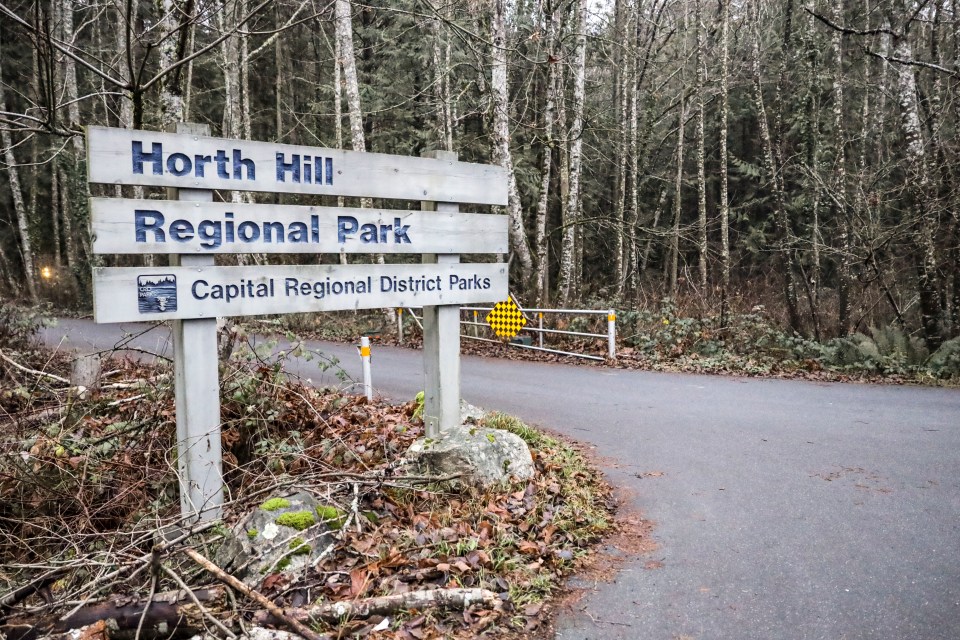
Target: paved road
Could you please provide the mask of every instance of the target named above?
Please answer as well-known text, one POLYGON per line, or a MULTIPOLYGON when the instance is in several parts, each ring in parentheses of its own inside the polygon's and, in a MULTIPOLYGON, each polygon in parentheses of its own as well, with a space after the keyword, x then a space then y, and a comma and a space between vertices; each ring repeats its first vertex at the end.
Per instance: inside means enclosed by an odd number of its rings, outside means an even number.
MULTIPOLYGON (((960 637, 960 392, 953 390, 675 375, 464 357, 463 397, 471 403, 508 412, 596 446, 612 482, 626 489, 634 507, 656 522, 659 568, 645 569, 648 558, 626 560, 614 583, 591 585, 585 598, 557 619, 559 639, 705 639, 956 640, 960 637)), ((385 396, 410 399, 422 385, 420 352, 381 347, 374 350, 374 383, 385 396)), ((113 344, 117 329, 71 320, 47 336, 69 333, 72 347, 113 344)), ((357 376, 360 360, 350 346, 317 343, 324 351, 342 358, 346 369, 357 376)), ((336 378, 304 364, 302 373, 321 383, 336 383, 336 378)), ((155 348, 166 341, 164 336, 140 339, 143 347, 155 348)))

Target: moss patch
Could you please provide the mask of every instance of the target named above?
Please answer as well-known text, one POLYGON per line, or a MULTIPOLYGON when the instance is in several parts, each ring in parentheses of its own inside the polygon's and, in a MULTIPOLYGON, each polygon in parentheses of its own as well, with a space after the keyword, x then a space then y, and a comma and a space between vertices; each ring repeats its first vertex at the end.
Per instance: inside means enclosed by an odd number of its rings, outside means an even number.
POLYGON ((246 532, 249 539, 255 539, 259 533, 256 529, 250 529, 246 532))
POLYGON ((287 508, 291 506, 290 501, 285 498, 275 497, 276 498, 271 498, 261 504, 260 508, 265 511, 272 512, 283 508, 287 508))
POLYGON ((346 520, 344 513, 335 507, 321 505, 316 508, 317 515, 320 521, 329 525, 333 528, 338 529, 342 527, 346 520))
POLYGON ((288 555, 290 556, 305 555, 309 554, 311 550, 311 546, 304 541, 304 539, 298 536, 291 540, 288 546, 291 551, 288 555))
POLYGON ((278 525, 285 526, 301 531, 315 524, 316 519, 312 512, 304 510, 305 511, 287 512, 279 515, 275 521, 278 525))

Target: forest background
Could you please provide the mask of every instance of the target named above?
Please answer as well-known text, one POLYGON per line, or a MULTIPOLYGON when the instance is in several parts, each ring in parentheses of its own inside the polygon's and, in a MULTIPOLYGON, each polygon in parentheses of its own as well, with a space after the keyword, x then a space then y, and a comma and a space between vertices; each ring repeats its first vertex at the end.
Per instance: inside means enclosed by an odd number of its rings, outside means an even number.
MULTIPOLYGON (((927 356, 960 331, 960 91, 960 0, 606 0, 406 0, 359 2, 348 0, 10 0, 0 3, 0 288, 3 298, 89 305, 91 264, 129 265, 145 258, 92 256, 87 226, 88 196, 164 197, 161 191, 86 184, 83 125, 165 130, 180 121, 206 123, 217 136, 411 155, 437 149, 456 151, 461 160, 503 165, 509 174, 509 205, 496 211, 511 219, 511 285, 525 305, 595 305, 662 316, 663 300, 678 315, 715 318, 720 329, 733 317, 759 308, 786 334, 819 342, 884 328, 927 356)), ((221 192, 222 200, 338 205, 332 198, 221 192)), ((347 206, 420 206, 416 203, 347 201, 347 206)))

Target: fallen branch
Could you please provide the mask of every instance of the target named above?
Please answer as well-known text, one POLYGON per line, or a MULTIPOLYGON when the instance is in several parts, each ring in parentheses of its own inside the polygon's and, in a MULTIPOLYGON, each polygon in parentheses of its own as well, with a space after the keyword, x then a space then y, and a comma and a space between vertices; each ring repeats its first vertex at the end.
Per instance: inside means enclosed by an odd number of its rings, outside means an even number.
POLYGON ((147 600, 138 600, 125 596, 115 596, 110 600, 84 606, 63 619, 30 617, 10 620, 0 626, 0 634, 5 634, 8 640, 35 640, 45 636, 79 629, 105 621, 110 621, 111 630, 110 637, 116 637, 115 631, 132 631, 141 628, 140 638, 167 638, 174 630, 177 636, 187 637, 203 631, 203 625, 195 602, 200 601, 212 604, 226 602, 226 590, 221 586, 192 590, 193 598, 188 599, 183 591, 165 592, 147 600))
POLYGON ((232 588, 238 591, 267 609, 270 615, 288 626, 308 640, 326 640, 324 637, 308 628, 297 618, 289 617, 285 611, 263 595, 249 587, 240 580, 225 572, 208 559, 192 549, 183 549, 184 553, 207 571, 232 588))
POLYGON ((68 385, 72 384, 69 380, 53 374, 29 368, 18 363, 7 356, 0 349, 0 358, 8 363, 20 371, 59 382, 68 385))
MULTIPOLYGON (((501 602, 499 595, 492 591, 479 588, 452 588, 446 589, 425 590, 357 600, 333 602, 308 608, 286 609, 285 613, 291 619, 303 622, 318 620, 336 622, 346 618, 365 618, 377 615, 386 616, 405 610, 446 609, 464 610, 478 604, 488 607, 497 607, 501 602)), ((258 612, 255 616, 256 624, 274 624, 266 612, 258 612)))

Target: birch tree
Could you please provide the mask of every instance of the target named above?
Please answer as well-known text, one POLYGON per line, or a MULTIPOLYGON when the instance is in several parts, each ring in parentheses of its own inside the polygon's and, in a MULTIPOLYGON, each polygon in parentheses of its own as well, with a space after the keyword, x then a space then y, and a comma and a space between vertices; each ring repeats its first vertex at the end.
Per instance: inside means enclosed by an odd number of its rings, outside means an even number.
POLYGON ((573 77, 571 122, 567 136, 569 143, 569 191, 564 209, 563 222, 563 235, 558 283, 558 298, 562 306, 567 306, 577 293, 573 286, 575 277, 574 270, 576 231, 580 219, 583 127, 585 80, 587 0, 578 0, 576 29, 577 29, 575 53, 571 71, 573 77))
MULTIPOLYGON (((14 144, 10 130, 6 127, 0 127, 0 142, 3 146, 3 154, 11 195, 19 243, 19 251, 24 278, 23 278, 30 300, 34 304, 38 302, 38 295, 34 263, 34 257, 27 211, 20 182, 18 165, 14 153, 14 144)), ((0 113, 8 112, 3 83, 0 80, 0 113)))
POLYGON ((554 146, 554 117, 557 87, 558 60, 556 49, 558 27, 557 4, 552 0, 541 0, 541 8, 546 24, 545 37, 546 51, 547 82, 543 115, 543 148, 542 152, 540 190, 536 212, 535 225, 536 266, 535 283, 538 306, 546 306, 549 293, 549 273, 547 233, 547 216, 550 197, 550 189, 554 146))
POLYGON ((706 295, 708 279, 707 209, 706 164, 706 138, 705 131, 706 109, 706 73, 704 32, 706 28, 703 24, 702 0, 695 0, 695 22, 694 27, 696 38, 696 87, 695 91, 697 98, 697 170, 698 192, 698 237, 699 283, 704 295, 706 295))
POLYGON ((791 232, 786 210, 783 176, 777 161, 763 95, 763 82, 759 24, 760 14, 760 0, 754 0, 752 7, 752 23, 753 79, 754 98, 762 148, 762 161, 766 177, 766 183, 773 193, 773 215, 777 231, 778 254, 782 273, 785 303, 790 327, 795 331, 800 331, 800 321, 791 245, 791 232))
POLYGON ((503 167, 507 171, 508 187, 508 198, 507 213, 509 220, 511 249, 520 266, 521 278, 525 286, 531 279, 533 267, 531 254, 526 235, 520 198, 515 176, 511 149, 510 116, 507 58, 506 0, 494 0, 491 21, 491 104, 493 112, 493 123, 492 130, 494 163, 503 167))
POLYGON ((728 151, 729 91, 729 42, 730 0, 721 0, 720 15, 721 27, 720 44, 721 50, 720 95, 719 166, 719 215, 721 228, 720 247, 721 291, 721 322, 725 325, 730 283, 729 198, 728 151))

